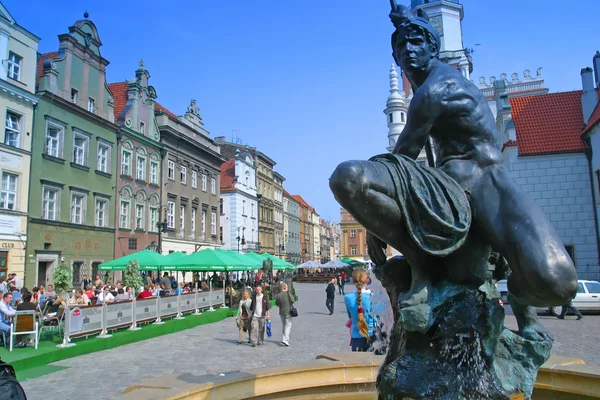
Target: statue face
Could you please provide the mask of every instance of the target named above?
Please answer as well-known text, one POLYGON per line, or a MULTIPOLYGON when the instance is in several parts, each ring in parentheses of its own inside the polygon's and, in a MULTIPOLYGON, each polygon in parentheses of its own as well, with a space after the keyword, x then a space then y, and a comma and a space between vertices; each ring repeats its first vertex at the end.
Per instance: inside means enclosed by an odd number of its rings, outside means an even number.
POLYGON ((397 61, 403 70, 409 72, 416 70, 422 70, 426 68, 433 57, 430 44, 424 34, 414 30, 409 30, 404 37, 400 37, 395 46, 395 56, 397 61))

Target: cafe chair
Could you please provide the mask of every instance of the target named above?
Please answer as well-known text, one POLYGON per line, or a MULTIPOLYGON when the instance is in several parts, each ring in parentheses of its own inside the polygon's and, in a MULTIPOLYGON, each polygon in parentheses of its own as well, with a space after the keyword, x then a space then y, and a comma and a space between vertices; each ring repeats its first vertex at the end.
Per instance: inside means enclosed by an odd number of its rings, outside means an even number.
POLYGON ((35 349, 38 349, 38 323, 36 319, 36 312, 33 310, 29 311, 17 311, 10 326, 9 349, 12 352, 14 340, 15 336, 28 335, 32 335, 35 349))

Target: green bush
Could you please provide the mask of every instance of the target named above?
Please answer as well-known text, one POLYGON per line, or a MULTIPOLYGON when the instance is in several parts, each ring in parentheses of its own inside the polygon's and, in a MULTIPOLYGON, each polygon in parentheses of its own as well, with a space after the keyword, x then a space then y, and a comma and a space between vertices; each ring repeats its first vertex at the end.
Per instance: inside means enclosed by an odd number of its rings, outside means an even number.
POLYGON ((137 260, 129 261, 126 267, 123 272, 123 285, 127 287, 132 287, 136 295, 144 284, 144 280, 141 274, 140 269, 140 265, 137 260))
POLYGON ((55 267, 53 277, 53 282, 55 291, 58 296, 66 291, 71 288, 72 284, 72 272, 70 267, 63 262, 61 262, 55 267))

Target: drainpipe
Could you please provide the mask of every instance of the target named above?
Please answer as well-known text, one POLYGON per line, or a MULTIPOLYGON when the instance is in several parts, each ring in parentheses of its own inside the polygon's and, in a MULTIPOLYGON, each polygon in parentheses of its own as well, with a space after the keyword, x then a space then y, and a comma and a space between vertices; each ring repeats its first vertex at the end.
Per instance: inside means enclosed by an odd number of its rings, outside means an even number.
MULTIPOLYGON (((34 137, 35 127, 36 113, 37 103, 34 103, 32 107, 32 126, 30 136, 31 134, 31 146, 30 150, 29 173, 28 192, 27 207, 26 213, 27 215, 25 225, 25 229, 27 237, 27 242, 23 245, 24 257, 23 285, 25 285, 27 274, 27 267, 26 267, 28 258, 27 255, 27 246, 26 244, 29 240, 28 231, 28 227, 31 204, 29 200, 29 193, 31 193, 32 180, 31 177, 32 163, 34 151, 34 137)), ((35 262, 36 273, 35 277, 37 277, 37 259, 35 262)))
POLYGON ((585 151, 586 158, 588 159, 588 164, 590 175, 591 186, 593 202, 594 219, 596 230, 596 237, 598 258, 600 264, 600 231, 598 223, 598 213, 597 204, 596 191, 594 185, 594 173, 592 165, 592 151, 591 140, 589 137, 584 140, 588 146, 588 147, 585 151))

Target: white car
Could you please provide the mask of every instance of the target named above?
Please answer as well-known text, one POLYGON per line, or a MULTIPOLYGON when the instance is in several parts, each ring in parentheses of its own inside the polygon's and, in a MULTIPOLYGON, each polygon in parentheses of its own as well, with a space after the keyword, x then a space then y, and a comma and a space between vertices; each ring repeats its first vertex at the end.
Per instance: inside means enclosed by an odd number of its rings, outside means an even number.
MULTIPOLYGON (((578 280, 578 287, 577 294, 572 303, 579 311, 600 311, 600 282, 585 280, 578 280)), ((560 315, 562 309, 561 305, 556 307, 550 307, 544 310, 556 316, 560 315)))

